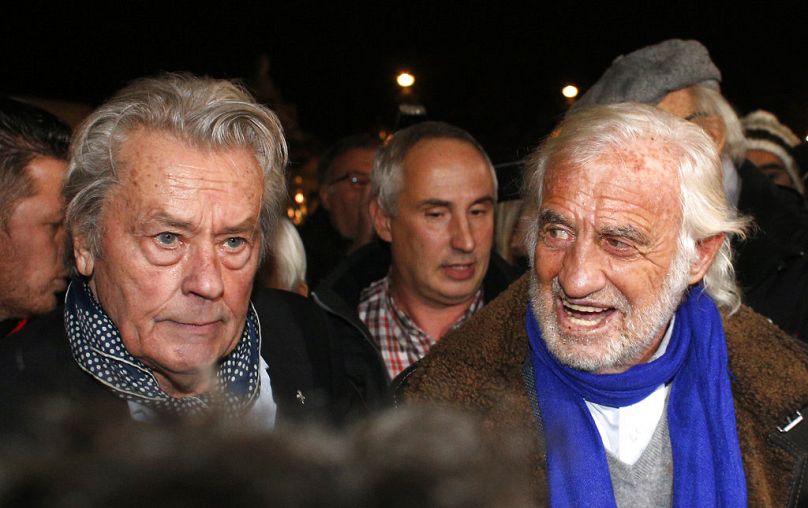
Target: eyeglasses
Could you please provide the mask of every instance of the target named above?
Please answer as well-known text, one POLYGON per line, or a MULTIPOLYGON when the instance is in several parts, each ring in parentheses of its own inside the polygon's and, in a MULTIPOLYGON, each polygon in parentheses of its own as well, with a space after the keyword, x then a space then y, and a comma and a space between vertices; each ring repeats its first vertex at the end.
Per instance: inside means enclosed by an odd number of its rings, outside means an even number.
POLYGON ((344 181, 348 181, 352 187, 363 187, 369 183, 369 178, 365 175, 359 175, 350 173, 346 173, 346 174, 330 181, 328 185, 334 185, 344 181))

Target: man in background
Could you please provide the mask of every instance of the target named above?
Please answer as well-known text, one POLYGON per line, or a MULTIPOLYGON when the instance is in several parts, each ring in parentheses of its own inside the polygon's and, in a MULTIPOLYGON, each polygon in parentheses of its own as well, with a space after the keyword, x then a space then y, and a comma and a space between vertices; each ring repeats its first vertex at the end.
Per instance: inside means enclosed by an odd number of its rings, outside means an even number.
POLYGON ((64 261, 63 201, 61 197, 62 181, 67 165, 66 160, 70 133, 68 127, 50 113, 28 104, 7 98, 0 98, 0 337, 22 328, 29 318, 49 312, 57 306, 57 293, 65 291, 67 274, 64 261))
POLYGON ((378 348, 392 379, 420 358, 444 335, 461 324, 506 287, 514 278, 512 268, 492 251, 495 206, 497 197, 497 181, 493 166, 479 143, 466 131, 446 123, 430 121, 419 123, 397 132, 376 157, 371 178, 372 192, 370 211, 376 233, 384 243, 375 242, 356 252, 315 291, 316 298, 378 348))
POLYGON ((364 134, 342 138, 325 152, 318 163, 317 175, 320 186, 319 193, 320 206, 307 220, 301 228, 300 232, 306 252, 309 287, 313 288, 325 276, 349 253, 368 243, 372 239, 373 231, 367 209, 370 177, 374 157, 381 144, 380 139, 364 134))
POLYGON ((746 141, 746 158, 751 161, 778 186, 793 189, 798 193, 801 203, 805 196, 805 188, 800 174, 800 170, 794 157, 794 149, 800 144, 800 140, 789 127, 781 123, 775 115, 767 111, 761 110, 756 110, 741 119, 746 141))

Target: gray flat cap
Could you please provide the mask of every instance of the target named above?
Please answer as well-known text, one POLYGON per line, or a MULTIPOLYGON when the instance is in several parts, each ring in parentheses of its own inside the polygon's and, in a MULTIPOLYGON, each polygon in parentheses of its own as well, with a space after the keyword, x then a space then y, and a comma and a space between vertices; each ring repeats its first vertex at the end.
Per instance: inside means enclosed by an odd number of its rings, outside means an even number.
POLYGON ((637 102, 656 105, 669 92, 701 83, 717 88, 722 75, 712 61, 706 48, 699 41, 692 40, 670 39, 651 46, 644 47, 626 55, 618 56, 597 82, 570 108, 570 112, 595 105, 625 102, 637 102))

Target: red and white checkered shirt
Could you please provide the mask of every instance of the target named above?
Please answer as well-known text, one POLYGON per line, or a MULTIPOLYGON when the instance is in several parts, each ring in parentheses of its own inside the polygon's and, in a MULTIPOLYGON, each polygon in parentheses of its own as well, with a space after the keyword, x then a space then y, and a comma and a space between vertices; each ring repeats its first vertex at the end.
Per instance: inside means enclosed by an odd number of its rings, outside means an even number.
MULTIPOLYGON (((358 308, 359 319, 364 322, 380 349, 381 354, 391 378, 393 378, 410 365, 425 355, 437 340, 427 334, 402 310, 397 307, 389 290, 389 275, 376 281, 362 291, 358 308)), ((479 288, 471 305, 451 329, 455 329, 483 306, 483 291, 479 288)))

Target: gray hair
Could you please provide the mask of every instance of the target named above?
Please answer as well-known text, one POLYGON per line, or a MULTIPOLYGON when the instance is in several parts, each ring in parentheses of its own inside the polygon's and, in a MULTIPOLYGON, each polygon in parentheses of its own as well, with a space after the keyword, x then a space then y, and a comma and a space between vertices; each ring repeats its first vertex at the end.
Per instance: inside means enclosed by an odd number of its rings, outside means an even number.
MULTIPOLYGON (((740 215, 728 202, 723 188, 721 163, 715 144, 700 127, 651 106, 631 103, 623 103, 589 108, 569 115, 533 155, 526 166, 527 199, 533 200, 540 209, 545 175, 548 168, 563 162, 580 167, 587 167, 605 152, 640 141, 652 140, 665 146, 666 151, 677 163, 675 168, 679 181, 682 224, 679 233, 679 248, 694 254, 697 242, 723 232, 725 238, 703 281, 705 289, 719 307, 735 312, 741 304, 741 292, 736 282, 732 259, 731 239, 736 236, 743 237, 751 220, 740 215)), ((538 233, 535 223, 526 241, 533 264, 538 233)))
MULTIPOLYGON (((287 159, 287 150, 281 125, 276 115, 266 107, 258 104, 246 90, 230 81, 196 77, 188 74, 165 74, 158 77, 137 80, 124 88, 86 119, 74 137, 71 147, 71 158, 64 189, 66 208, 66 227, 71 234, 85 237, 92 255, 99 257, 102 231, 99 218, 109 192, 119 183, 119 170, 116 160, 118 152, 130 133, 138 129, 146 129, 168 133, 189 144, 206 148, 250 147, 264 173, 264 188, 260 219, 262 257, 286 199, 285 167, 287 159)), ((67 248, 68 255, 72 257, 72 248, 67 248)))
POLYGON ((721 93, 713 87, 703 84, 698 84, 691 87, 699 110, 718 117, 722 121, 724 128, 725 142, 722 155, 729 157, 736 165, 744 161, 745 153, 745 138, 741 122, 735 110, 721 93))
POLYGON ((417 123, 395 133, 385 146, 378 152, 374 160, 371 178, 371 196, 377 198, 380 206, 387 215, 395 215, 397 211, 397 199, 402 187, 403 162, 410 150, 416 146, 419 142, 432 139, 445 139, 461 141, 467 143, 476 149, 484 159, 490 170, 494 186, 494 196, 497 192, 497 179, 495 169, 484 149, 471 134, 460 128, 443 122, 431 121, 417 123))
POLYGON ((521 199, 513 199, 497 203, 495 211, 494 236, 494 247, 497 253, 504 259, 510 263, 513 263, 513 255, 511 251, 510 244, 511 238, 516 228, 522 212, 523 207, 523 203, 521 199))
POLYGON ((274 235, 274 242, 270 247, 273 275, 281 288, 289 291, 293 291, 302 284, 306 282, 306 256, 302 239, 291 221, 286 218, 282 218, 279 223, 274 235))

